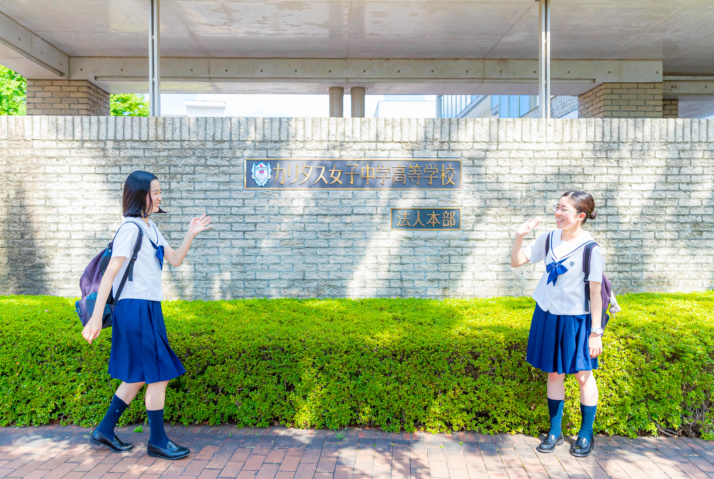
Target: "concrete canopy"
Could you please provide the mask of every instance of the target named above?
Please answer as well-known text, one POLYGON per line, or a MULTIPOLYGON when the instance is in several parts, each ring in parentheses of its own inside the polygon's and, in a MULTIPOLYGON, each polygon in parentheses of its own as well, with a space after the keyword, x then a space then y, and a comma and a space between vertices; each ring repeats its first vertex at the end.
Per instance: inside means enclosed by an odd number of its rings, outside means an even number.
MULTIPOLYGON (((537 87, 538 3, 532 0, 306 0, 302 1, 222 0, 161 0, 162 91, 190 93, 325 93, 329 86, 366 86, 370 94, 416 93, 535 93, 537 87)), ((552 94, 579 94, 605 81, 628 81, 628 72, 641 72, 635 81, 660 81, 668 75, 714 78, 714 3, 710 0, 551 0, 552 15, 551 52, 554 60, 552 94)), ((148 0, 27 0, 20 2, 4 2, 0 7, 0 63, 16 70, 30 79, 87 79, 109 92, 148 91, 148 0)))

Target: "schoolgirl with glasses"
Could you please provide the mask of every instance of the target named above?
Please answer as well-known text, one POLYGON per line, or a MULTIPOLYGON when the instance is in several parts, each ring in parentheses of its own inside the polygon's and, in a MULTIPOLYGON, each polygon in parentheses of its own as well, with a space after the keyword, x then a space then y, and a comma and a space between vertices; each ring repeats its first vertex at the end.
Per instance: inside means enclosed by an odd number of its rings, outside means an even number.
POLYGON ((185 373, 184 367, 169 345, 160 303, 163 299, 161 276, 164 259, 173 266, 179 266, 186 256, 195 236, 210 228, 211 218, 204 215, 191 221, 183 241, 177 250, 172 249, 154 223, 149 218, 151 214, 164 213, 159 206, 162 201, 160 184, 156 176, 147 172, 135 171, 126 178, 123 193, 123 211, 124 221, 119 228, 113 241, 112 255, 101 281, 93 314, 82 332, 82 336, 91 344, 102 332, 102 314, 111 289, 115 296, 127 267, 133 268, 123 289, 114 310, 112 325, 112 341, 109 365, 109 376, 123 381, 116 391, 105 417, 89 437, 93 444, 104 445, 114 452, 128 452, 134 445, 120 441, 113 432, 118 420, 143 385, 147 386, 145 401, 150 428, 150 436, 146 452, 151 456, 172 460, 186 457, 190 452, 188 448, 176 444, 168 438, 164 429, 163 417, 166 389, 169 381, 185 373), (141 245, 135 262, 130 266, 132 253, 139 236, 139 227, 142 233, 141 245))
POLYGON ((593 427, 598 401, 598 389, 592 371, 598 368, 598 357, 602 351, 602 309, 601 286, 605 260, 598 245, 592 249, 589 277, 589 298, 585 297, 586 293, 583 265, 583 250, 593 240, 593 236, 582 228, 588 219, 594 220, 597 215, 593 196, 583 191, 570 191, 562 195, 554 210, 557 229, 542 234, 529 246, 522 248, 523 239, 540 223, 540 218, 530 219, 518 227, 511 255, 511 266, 515 268, 528 263, 545 262, 546 270, 532 296, 536 303, 530 329, 526 360, 534 367, 548 373, 547 396, 551 427, 549 432, 536 449, 542 453, 550 453, 564 441, 561 429, 565 393, 564 380, 566 374, 573 374, 579 383, 582 420, 577 439, 569 451, 575 457, 586 457, 592 452, 594 437, 593 427))

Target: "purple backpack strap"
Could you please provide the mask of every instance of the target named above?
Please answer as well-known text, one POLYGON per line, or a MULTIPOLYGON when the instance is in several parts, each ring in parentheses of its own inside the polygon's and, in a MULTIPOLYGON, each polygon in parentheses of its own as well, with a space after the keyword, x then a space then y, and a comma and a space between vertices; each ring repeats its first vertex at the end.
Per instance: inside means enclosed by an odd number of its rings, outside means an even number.
MULTIPOLYGON (((585 246, 583 253, 583 266, 585 290, 585 310, 587 310, 589 306, 590 296, 589 279, 591 260, 592 252, 595 247, 599 245, 596 242, 592 241, 585 246)), ((603 308, 607 308, 609 301, 609 290, 607 302, 603 297, 603 308)), ((601 291, 604 293, 606 288, 602 287, 601 291)), ((605 279, 603 274, 603 284, 605 279)))

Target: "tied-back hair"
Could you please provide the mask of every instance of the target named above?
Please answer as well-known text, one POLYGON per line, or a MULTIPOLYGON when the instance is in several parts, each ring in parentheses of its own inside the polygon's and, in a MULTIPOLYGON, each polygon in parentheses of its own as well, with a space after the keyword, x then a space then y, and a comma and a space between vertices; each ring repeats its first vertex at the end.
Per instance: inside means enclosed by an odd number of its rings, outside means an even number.
MULTIPOLYGON (((148 217, 153 209, 153 201, 150 194, 150 187, 151 183, 154 179, 158 179, 154 174, 138 170, 131 173, 127 178, 124 185, 122 204, 124 217, 139 217, 143 218, 148 217), (147 194, 149 203, 147 206, 147 194)), ((158 213, 166 213, 160 207, 158 213)))
POLYGON ((570 191, 563 194, 562 197, 568 197, 573 201, 575 208, 579 213, 584 213, 585 215, 582 224, 585 224, 588 219, 594 220, 597 216, 597 212, 595 210, 595 202, 592 195, 584 191, 579 191, 570 191))

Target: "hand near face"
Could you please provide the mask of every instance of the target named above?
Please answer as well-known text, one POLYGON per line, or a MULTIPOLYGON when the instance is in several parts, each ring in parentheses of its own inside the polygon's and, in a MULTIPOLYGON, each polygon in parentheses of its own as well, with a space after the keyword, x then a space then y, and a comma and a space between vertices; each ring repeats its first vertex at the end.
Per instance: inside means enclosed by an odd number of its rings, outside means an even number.
POLYGON ((529 220, 520 225, 517 230, 516 235, 523 237, 529 234, 541 221, 541 217, 537 217, 529 220))
POLYGON ((191 220, 188 230, 188 233, 195 236, 201 232, 205 231, 211 228, 211 218, 204 213, 200 218, 196 217, 191 220))

